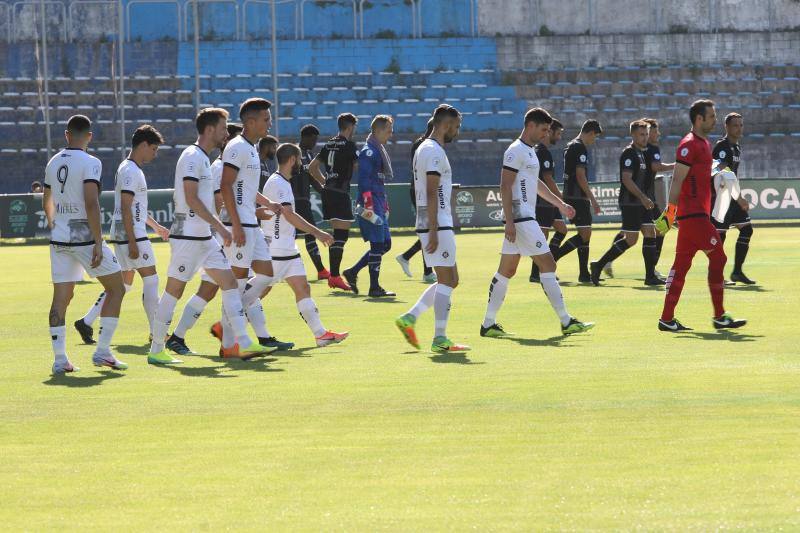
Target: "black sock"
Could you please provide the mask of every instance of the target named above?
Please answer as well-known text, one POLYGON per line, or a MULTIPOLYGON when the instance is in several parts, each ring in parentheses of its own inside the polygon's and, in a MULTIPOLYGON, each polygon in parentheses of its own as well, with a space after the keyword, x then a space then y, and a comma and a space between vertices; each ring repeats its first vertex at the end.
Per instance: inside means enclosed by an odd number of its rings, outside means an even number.
POLYGON ((721 243, 724 244, 726 239, 727 231, 728 230, 718 230, 719 235, 721 240, 721 243))
POLYGON ((664 241, 664 236, 662 235, 657 235, 656 238, 656 253, 655 260, 654 264, 657 265, 657 264, 660 259, 664 241))
POLYGON ((589 261, 589 240, 586 240, 579 246, 577 251, 579 260, 579 271, 581 277, 588 277, 590 274, 588 265, 589 261))
POLYGON ((383 243, 371 243, 369 252, 368 267, 370 279, 370 290, 380 289, 379 278, 381 263, 383 254, 385 253, 383 249, 383 243))
MULTIPOLYGON (((623 254, 630 246, 624 236, 615 239, 611 246, 601 258, 596 262, 601 268, 611 261, 613 261, 623 254)), ((621 236, 623 234, 618 232, 617 236, 621 236)))
POLYGON ((426 260, 425 262, 424 253, 422 259, 423 259, 424 275, 428 276, 429 275, 432 273, 433 273, 433 269, 427 265, 426 260))
POLYGON ((566 233, 555 232, 549 242, 549 246, 551 253, 556 260, 558 258, 559 248, 562 242, 566 235, 566 233))
POLYGON ((741 273, 743 264, 749 250, 749 245, 753 232, 752 225, 748 224, 748 225, 741 227, 739 232, 739 236, 736 242, 735 251, 734 269, 733 272, 737 273, 741 273))
POLYGON ((539 268, 535 261, 532 261, 531 276, 533 278, 538 277, 540 273, 539 268))
POLYGON ((576 234, 569 239, 562 245, 559 248, 555 257, 558 259, 562 258, 565 255, 576 249, 583 244, 583 240, 579 234, 576 234))
POLYGON ((340 275, 340 267, 343 255, 343 249, 349 236, 349 229, 333 229, 333 235, 334 241, 329 250, 331 276, 336 277, 340 275))
POLYGON ((323 271, 325 268, 322 261, 318 246, 315 239, 313 235, 306 234, 304 237, 307 251, 318 273, 319 272, 323 271))
POLYGON ((422 247, 421 245, 421 241, 417 240, 410 248, 403 252, 402 256, 407 262, 415 255, 420 252, 422 247))
POLYGON ((655 277, 655 271, 657 248, 655 237, 645 237, 643 240, 642 251, 645 267, 645 271, 646 279, 650 279, 655 277))

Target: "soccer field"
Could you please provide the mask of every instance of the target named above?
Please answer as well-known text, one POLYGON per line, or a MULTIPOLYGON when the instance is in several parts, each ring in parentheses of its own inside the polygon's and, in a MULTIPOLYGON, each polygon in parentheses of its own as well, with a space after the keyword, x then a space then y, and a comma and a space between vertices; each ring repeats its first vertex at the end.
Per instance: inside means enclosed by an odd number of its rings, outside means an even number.
MULTIPOLYGON (((245 529, 357 530, 632 529, 800 529, 800 365, 798 354, 800 231, 793 227, 756 228, 746 270, 761 285, 725 291, 728 310, 751 321, 744 329, 724 334, 713 331, 704 257, 696 257, 676 315, 695 332, 676 336, 656 331, 664 292, 642 286, 639 244, 614 264, 616 277, 600 288, 578 285, 575 253, 558 266, 568 308, 578 318, 598 323, 589 333, 565 338, 541 288, 527 283, 530 261, 524 260, 498 319, 515 339, 482 339, 478 333, 503 234, 481 230, 457 235, 461 284, 454 294, 449 336, 474 348, 466 357, 410 351, 392 321, 414 302, 422 290, 420 256, 414 258, 415 279, 405 278, 392 257, 413 242, 410 235, 397 237, 382 272, 383 286, 399 293, 394 303, 332 293, 320 282, 311 285, 326 327, 352 332, 345 344, 317 350, 286 286, 278 286, 264 302, 270 329, 278 338, 298 342, 297 350, 247 362, 221 362, 207 328, 218 316, 219 302, 212 303, 186 342, 204 355, 186 356, 186 365, 164 368, 146 365, 147 325, 141 306, 141 280, 126 299, 114 343, 119 357, 131 365, 127 372, 101 371, 91 366, 91 347, 82 345, 70 324, 84 313, 99 291, 99 283, 80 284, 67 315, 69 356, 82 372, 52 379, 47 320, 51 291, 47 246, 2 246, 0 385, 0 521, 3 530, 80 529, 238 530, 245 529)), ((616 229, 596 232, 591 242, 593 260, 607 248, 616 229)), ((343 263, 350 265, 365 248, 355 231, 343 263)), ((659 270, 668 271, 675 243, 675 232, 668 234, 659 270)), ((432 309, 417 325, 426 348, 433 330, 432 309)), ((163 288, 169 245, 156 244, 163 288)), ((190 291, 176 308, 175 324, 190 291)), ((734 235, 725 247, 732 257, 734 235)))

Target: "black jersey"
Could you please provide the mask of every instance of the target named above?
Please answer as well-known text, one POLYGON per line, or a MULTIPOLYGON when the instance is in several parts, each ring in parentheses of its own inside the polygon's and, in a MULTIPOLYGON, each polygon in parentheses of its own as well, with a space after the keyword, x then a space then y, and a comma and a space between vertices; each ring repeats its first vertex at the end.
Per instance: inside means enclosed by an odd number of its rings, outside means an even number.
POLYGON ((712 152, 712 159, 719 160, 738 176, 738 170, 741 158, 741 151, 738 143, 733 143, 726 137, 722 137, 715 145, 712 152))
MULTIPOLYGON (((539 180, 542 181, 543 175, 547 172, 554 173, 554 163, 551 151, 549 149, 544 143, 538 143, 534 149, 540 165, 539 174, 539 180)), ((539 194, 539 198, 537 201, 545 201, 539 194)), ((546 186, 548 184, 544 182, 546 186)))
MULTIPOLYGON (((579 186, 577 182, 576 173, 577 168, 581 167, 588 169, 588 154, 586 147, 579 137, 569 142, 564 151, 564 197, 572 199, 587 199, 585 193, 579 186)), ((588 180, 588 170, 587 169, 586 176, 588 180)))
POLYGON ((354 164, 357 160, 358 156, 356 144, 340 135, 337 135, 326 143, 317 156, 325 170, 327 177, 325 185, 325 189, 349 192, 350 182, 352 178, 354 164))
POLYGON ((661 161, 660 147, 657 145, 648 143, 647 147, 643 152, 645 157, 646 169, 645 187, 643 191, 651 200, 655 201, 655 181, 656 173, 652 168, 653 163, 660 163, 661 161))
POLYGON ((308 166, 314 158, 314 155, 310 149, 305 149, 301 148, 301 160, 302 166, 300 170, 292 173, 292 179, 290 180, 291 186, 295 200, 310 201, 310 187, 314 187, 318 192, 321 188, 319 184, 308 171, 308 166))
MULTIPOLYGON (((644 192, 647 178, 647 166, 645 157, 643 152, 631 144, 624 149, 620 157, 620 178, 621 182, 623 172, 632 172, 631 178, 638 188, 644 192)), ((638 197, 631 193, 625 185, 621 183, 618 201, 620 206, 640 206, 641 202, 638 197)))

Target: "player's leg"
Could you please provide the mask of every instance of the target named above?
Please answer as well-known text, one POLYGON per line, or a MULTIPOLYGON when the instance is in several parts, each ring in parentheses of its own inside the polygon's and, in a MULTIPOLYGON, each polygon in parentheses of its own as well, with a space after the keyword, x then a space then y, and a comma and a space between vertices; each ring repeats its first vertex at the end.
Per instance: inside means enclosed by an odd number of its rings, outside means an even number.
POLYGON ((587 227, 578 228, 578 233, 582 241, 582 242, 578 248, 579 270, 579 282, 584 283, 591 282, 591 275, 589 269, 589 248, 592 231, 591 224, 587 227))
POLYGON ((570 315, 567 310, 562 291, 556 276, 556 262, 549 251, 545 253, 534 255, 533 260, 538 264, 540 271, 540 282, 543 290, 550 304, 560 321, 562 334, 567 335, 578 333, 588 330, 595 326, 593 322, 583 322, 570 315))
POLYGON ((666 280, 666 292, 664 304, 658 326, 660 331, 678 332, 692 329, 685 326, 675 319, 675 310, 680 298, 687 274, 692 264, 693 258, 699 248, 698 244, 699 240, 695 235, 697 231, 697 225, 694 219, 685 219, 680 222, 680 227, 677 238, 675 259, 666 280))
POLYGON ((410 261, 412 257, 421 251, 421 244, 418 238, 408 249, 401 254, 395 257, 398 263, 399 263, 404 273, 408 278, 413 276, 410 266, 410 261))
MULTIPOLYGON (((298 236, 302 235, 304 239, 307 252, 317 272, 317 280, 326 280, 330 278, 330 273, 324 266, 316 239, 313 235, 303 233, 298 231, 298 236)), ((311 223, 315 225, 315 218, 312 209, 311 204, 309 200, 296 200, 295 212, 311 223)))
POLYGON ((153 332, 153 323, 158 304, 159 297, 158 293, 159 285, 159 279, 155 265, 140 268, 137 270, 142 279, 143 286, 142 301, 144 310, 147 317, 151 336, 153 332))
POLYGON ((75 281, 69 281, 65 282, 53 282, 53 294, 49 314, 49 328, 54 356, 54 362, 52 368, 53 374, 67 373, 80 370, 69 361, 66 351, 66 330, 65 321, 66 311, 74 293, 75 281))
POLYGON ((601 273, 606 264, 615 260, 638 241, 638 234, 642 226, 639 214, 639 209, 635 207, 624 206, 621 208, 622 218, 622 228, 615 237, 610 247, 598 260, 591 263, 591 281, 595 286, 599 285, 601 273))
POLYGON ((455 343, 447 337, 447 328, 451 307, 452 293, 459 283, 458 267, 454 264, 453 266, 440 266, 434 267, 438 280, 434 297, 434 311, 435 323, 434 336, 431 347, 432 351, 438 353, 448 353, 469 351, 471 347, 455 343))
MULTIPOLYGON (((99 316, 104 303, 106 295, 104 291, 99 294, 97 299, 82 318, 74 322, 74 326, 80 335, 85 344, 95 344, 93 337, 93 325, 99 316)), ((122 272, 124 285, 126 293, 131 291, 135 275, 135 270, 123 268, 122 272)), ((114 246, 119 248, 119 244, 114 246)))
POLYGON ((179 321, 166 343, 164 347, 180 355, 185 355, 193 353, 191 349, 186 345, 185 339, 188 331, 194 326, 209 302, 215 297, 218 291, 218 287, 210 278, 206 279, 207 275, 204 271, 204 277, 201 282, 196 293, 189 299, 185 305, 179 321))
POLYGON ((730 277, 731 281, 743 283, 749 285, 757 283, 744 274, 743 270, 743 266, 746 258, 749 251, 750 243, 753 233, 753 227, 750 221, 733 226, 739 230, 739 234, 735 245, 734 266, 730 277))
MULTIPOLYGON (((532 260, 531 273, 529 279, 530 282, 537 283, 540 281, 539 275, 540 271, 538 265, 535 260, 532 260)), ((545 227, 540 225, 541 230, 543 235, 546 240, 552 227, 545 227)))
POLYGON ((654 224, 648 223, 642 225, 641 231, 643 238, 642 253, 645 269, 645 285, 650 286, 660 286, 664 285, 666 281, 658 276, 655 269, 657 260, 657 246, 656 237, 657 233, 654 224))
MULTIPOLYGON (((434 305, 435 298, 438 286, 438 281, 426 288, 412 307, 405 313, 395 320, 395 325, 403 335, 406 341, 418 350, 420 346, 415 330, 415 326, 416 322, 420 316, 434 305)), ((422 248, 424 257, 427 265, 432 268, 439 264, 449 262, 449 259, 443 258, 439 249, 433 254, 429 254, 425 249, 429 240, 429 235, 426 231, 425 233, 418 233, 422 248)), ((439 232, 440 237, 444 232, 439 232)), ((443 247, 440 242, 439 248, 443 247)))
POLYGON ((331 276, 328 281, 330 288, 336 288, 347 291, 351 290, 348 284, 341 276, 340 269, 345 245, 349 238, 349 233, 351 221, 335 219, 331 219, 330 223, 333 229, 333 238, 334 240, 329 249, 330 272, 331 276))
POLYGON ((310 286, 308 282, 302 262, 298 259, 294 259, 285 266, 287 276, 285 280, 294 293, 298 311, 314 336, 317 346, 322 347, 341 342, 349 336, 348 332, 341 333, 327 330, 321 320, 318 307, 311 297, 310 286))
POLYGON ((106 296, 101 312, 99 322, 100 326, 96 348, 93 358, 93 364, 112 368, 118 370, 128 369, 128 365, 116 359, 109 348, 118 324, 122 301, 126 291, 123 278, 120 272, 117 272, 96 277, 103 286, 106 296))
POLYGON ((503 250, 498 268, 489 285, 489 294, 487 306, 482 324, 480 330, 480 335, 484 337, 498 338, 509 334, 495 320, 501 308, 505 298, 510 280, 516 273, 520 260, 520 253, 506 253, 507 244, 514 246, 505 239, 504 240, 503 250))
POLYGON ((554 233, 549 242, 549 246, 551 253, 556 260, 558 259, 557 255, 561 245, 568 231, 567 225, 561 217, 560 214, 553 220, 553 227, 554 233))
POLYGON ((392 243, 390 231, 388 224, 373 227, 370 236, 370 246, 368 266, 370 279, 370 288, 367 295, 372 298, 395 297, 396 293, 387 290, 382 287, 379 280, 383 256, 388 253, 391 248, 392 243))
POLYGON ((716 229, 709 223, 707 223, 707 238, 704 240, 712 246, 703 250, 709 260, 708 275, 708 284, 714 312, 712 322, 715 329, 733 329, 741 327, 745 325, 747 321, 742 319, 734 319, 730 314, 725 311, 724 304, 724 268, 727 260, 721 240, 716 239, 716 229))

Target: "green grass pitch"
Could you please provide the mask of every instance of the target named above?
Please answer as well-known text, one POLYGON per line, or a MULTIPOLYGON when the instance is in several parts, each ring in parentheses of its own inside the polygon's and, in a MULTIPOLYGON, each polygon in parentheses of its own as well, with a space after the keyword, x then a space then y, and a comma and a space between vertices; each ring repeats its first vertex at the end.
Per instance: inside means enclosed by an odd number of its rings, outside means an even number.
MULTIPOLYGON (((570 313, 598 324, 589 334, 563 338, 542 290, 527 283, 529 259, 512 282, 499 322, 518 335, 515 340, 481 339, 478 332, 502 237, 497 231, 464 232, 457 236, 461 284, 454 294, 449 336, 474 347, 467 356, 440 356, 410 350, 391 322, 421 294, 421 259, 414 258, 415 279, 404 278, 393 257, 412 242, 411 235, 398 236, 383 268, 384 287, 398 291, 397 303, 367 302, 364 297, 333 294, 321 283, 311 284, 326 327, 352 331, 345 345, 316 350, 284 284, 266 299, 267 320, 275 336, 297 342, 299 350, 246 363, 226 363, 213 356, 218 347, 207 333, 220 305, 212 303, 186 341, 205 355, 189 356, 181 367, 157 368, 146 365, 146 320, 141 310, 140 279, 126 299, 115 339, 117 355, 131 366, 127 372, 100 371, 91 366, 91 347, 83 346, 71 326, 97 296, 99 284, 80 284, 68 314, 68 354, 83 372, 61 379, 49 377, 52 357, 46 324, 50 295, 48 247, 42 245, 1 247, 0 354, 0 523, 3 530, 86 529, 164 530, 277 529, 325 530, 696 529, 800 530, 800 289, 800 233, 796 227, 756 227, 746 272, 761 283, 759 288, 726 290, 727 309, 751 322, 737 333, 719 334, 711 328, 705 257, 697 256, 676 315, 697 332, 676 337, 656 330, 664 292, 646 289, 641 282, 642 260, 638 245, 616 263, 616 277, 601 288, 576 285, 576 255, 565 258, 559 269, 570 313)), ((596 259, 609 245, 613 230, 595 233, 591 256, 596 259)), ((355 231, 344 258, 348 265, 366 248, 355 231)), ((666 272, 673 256, 675 232, 668 235, 659 270, 666 272)), ((428 343, 433 329, 432 310, 417 323, 421 339, 428 343)), ((157 244, 163 287, 169 245, 157 244)), ((726 247, 732 262, 734 235, 726 247)), ((189 291, 176 310, 176 323, 189 291)))

